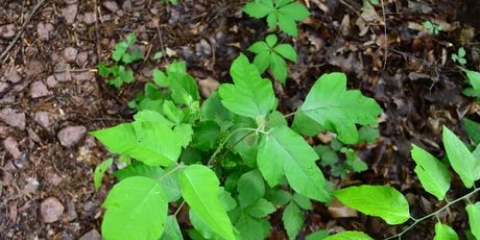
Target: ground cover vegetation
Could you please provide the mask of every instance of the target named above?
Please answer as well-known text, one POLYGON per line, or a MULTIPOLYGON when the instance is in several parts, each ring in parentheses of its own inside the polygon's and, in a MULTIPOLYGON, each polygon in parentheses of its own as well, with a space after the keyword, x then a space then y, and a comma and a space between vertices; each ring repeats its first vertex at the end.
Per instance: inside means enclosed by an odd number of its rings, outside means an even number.
MULTIPOLYGON (((438 216, 452 205, 463 200, 470 202, 465 206, 470 228, 465 230, 469 239, 480 239, 480 204, 472 199, 479 190, 474 184, 480 177, 479 148, 472 144, 473 152, 447 127, 443 127, 443 141, 447 155, 446 161, 441 161, 417 145, 412 145, 411 155, 416 164, 415 172, 424 190, 447 204, 422 218, 412 218, 408 201, 394 186, 362 185, 339 188, 324 177, 321 167, 330 166, 333 175, 345 179, 349 173, 365 171, 368 167, 348 146, 362 141, 374 142, 378 136, 377 120, 382 110, 374 100, 364 96, 357 90, 347 90, 347 79, 345 74, 337 72, 327 73, 319 77, 296 112, 284 114, 278 111, 278 100, 274 94, 272 79, 285 84, 289 67, 285 59, 296 64, 297 52, 291 44, 279 43, 276 33, 268 35, 265 40, 254 43, 247 50, 256 54, 252 62, 242 53, 232 63, 229 73, 234 83, 223 83, 209 98, 201 99, 195 79, 189 75, 185 62, 172 62, 165 71, 154 70, 152 82, 145 85, 145 90, 129 105, 137 109, 133 122, 92 132, 111 152, 117 154, 126 167, 114 173, 119 181, 110 192, 103 205, 106 210, 102 225, 103 236, 108 239, 184 239, 176 215, 181 208, 187 208, 192 229, 184 229, 192 239, 263 239, 270 236, 271 226, 267 217, 281 210, 283 223, 289 239, 296 239, 304 225, 303 211, 312 209, 312 200, 329 205, 334 197, 343 204, 364 214, 382 218, 387 224, 394 225, 411 222, 404 230, 385 239, 399 238, 422 221, 436 217, 435 239, 459 239, 458 235, 449 225, 442 223, 438 216), (451 181, 450 166, 470 193, 456 199, 445 199, 451 181), (304 139, 326 131, 335 135, 331 145, 311 145, 304 139), (346 160, 340 163, 338 153, 346 155, 346 160), (264 78, 267 67, 273 79, 264 78)), ((291 0, 256 0, 246 4, 242 10, 253 18, 265 18, 271 30, 279 29, 292 37, 297 36, 296 22, 304 20, 309 14, 304 5, 291 0)), ((129 53, 128 49, 135 41, 135 35, 128 35, 126 40, 117 44, 112 55, 115 65, 107 67, 101 62, 100 73, 106 77, 111 73, 116 77, 108 82, 118 88, 134 79, 130 72, 127 78, 123 77, 124 65, 144 58, 140 55, 129 53)), ((480 73, 466 69, 465 49, 461 47, 451 57, 465 74, 472 87, 465 90, 467 96, 477 96, 480 73)), ((321 230, 310 235, 306 239, 373 239, 361 231, 344 231, 329 236, 328 231, 321 230)), ((104 172, 113 162, 111 158, 98 165, 95 174, 95 187, 99 187, 104 172)), ((423 24, 429 34, 436 35, 443 29, 429 20, 423 24)), ((478 124, 467 119, 472 138, 477 134, 478 124)))

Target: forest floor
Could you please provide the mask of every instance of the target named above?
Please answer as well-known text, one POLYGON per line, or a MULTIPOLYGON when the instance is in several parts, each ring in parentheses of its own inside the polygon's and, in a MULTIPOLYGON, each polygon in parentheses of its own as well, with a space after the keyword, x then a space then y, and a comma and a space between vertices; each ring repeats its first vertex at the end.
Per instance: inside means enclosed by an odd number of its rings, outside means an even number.
MULTIPOLYGON (((251 19, 240 10, 246 1, 214 0, 180 0, 177 6, 154 0, 93 0, 89 1, 67 0, 36 0, 32 1, 0 0, 0 239, 100 239, 101 205, 113 181, 95 191, 93 185, 93 168, 109 156, 107 151, 87 132, 130 121, 133 113, 126 105, 151 77, 151 71, 156 68, 162 69, 175 59, 186 61, 190 74, 199 81, 203 93, 207 94, 221 82, 229 81, 228 70, 234 58, 255 42, 266 37, 268 31, 265 21, 251 19), (97 73, 97 65, 108 60, 115 44, 132 32, 138 36, 138 47, 147 56, 146 60, 134 66, 136 83, 127 85, 118 90, 110 86, 97 73), (165 57, 153 61, 152 54, 163 50, 165 57)), ((299 36, 292 40, 298 53, 298 64, 290 66, 289 77, 286 85, 275 84, 281 112, 293 112, 318 77, 325 72, 340 71, 348 75, 350 89, 359 89, 366 95, 374 98, 384 109, 380 126, 381 137, 372 145, 355 147, 369 167, 368 171, 350 176, 352 182, 395 186, 405 194, 411 203, 413 216, 422 216, 438 208, 438 202, 423 190, 413 172, 414 165, 409 154, 412 142, 440 157, 444 155, 441 139, 441 126, 446 125, 466 140, 461 120, 466 117, 478 121, 480 110, 475 100, 462 95, 462 90, 468 86, 466 78, 450 58, 461 46, 466 49, 467 68, 478 71, 480 67, 480 5, 474 0, 386 0, 368 10, 357 0, 305 0, 300 2, 308 6, 311 16, 299 25, 299 36), (437 34, 432 34, 423 25, 425 21, 441 27, 437 34)), ((403 226, 389 227, 380 220, 366 217, 350 218, 335 217, 324 208, 319 207, 307 213, 305 232, 328 228, 360 229, 379 239, 399 231, 403 226)), ((457 229, 466 229, 467 217, 460 206, 442 215, 442 220, 457 229)), ((426 221, 405 235, 403 239, 433 239, 433 222, 426 221)), ((284 239, 281 220, 273 217, 274 230, 271 239, 284 239)), ((466 192, 457 178, 449 194, 459 197, 466 192)), ((280 41, 292 41, 284 36, 280 41)))

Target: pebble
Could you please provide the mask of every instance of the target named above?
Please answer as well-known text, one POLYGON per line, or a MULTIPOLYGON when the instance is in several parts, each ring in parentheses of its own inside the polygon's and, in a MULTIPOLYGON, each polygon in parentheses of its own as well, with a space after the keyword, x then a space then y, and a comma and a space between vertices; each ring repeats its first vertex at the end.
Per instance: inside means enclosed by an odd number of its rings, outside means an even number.
POLYGON ((50 23, 43 23, 41 22, 37 24, 37 34, 39 39, 42 40, 46 41, 49 40, 50 36, 52 36, 52 34, 54 30, 54 26, 50 23))
POLYGON ((104 1, 102 5, 110 11, 114 13, 118 11, 119 7, 117 3, 114 1, 104 1))
POLYGON ((83 235, 79 240, 102 240, 102 238, 100 234, 96 229, 92 229, 92 230, 83 235))
POLYGON ((26 124, 26 118, 25 113, 20 111, 16 111, 8 107, 3 109, 0 112, 0 120, 13 127, 15 127, 21 130, 25 130, 26 124))
POLYGON ((77 58, 78 50, 75 48, 72 47, 68 47, 64 49, 63 54, 64 57, 67 62, 75 62, 76 58, 77 58))
POLYGON ((71 24, 74 23, 77 13, 78 9, 78 5, 76 4, 71 4, 61 10, 62 15, 65 19, 67 23, 71 24))
POLYGON ((64 82, 71 81, 72 79, 71 73, 70 70, 71 69, 70 64, 69 64, 65 62, 59 62, 54 68, 55 73, 54 74, 56 80, 60 82, 64 82))
POLYGON ((65 208, 64 207, 58 199, 54 197, 52 197, 45 199, 40 205, 40 215, 44 223, 52 223, 58 221, 61 217, 63 213, 65 208))
POLYGON ((6 24, 8 25, 4 25, 0 26, 0 37, 7 39, 13 38, 14 37, 16 33, 16 29, 15 24, 6 24))
POLYGON ((18 142, 12 137, 7 137, 3 142, 3 144, 7 152, 12 155, 15 159, 19 158, 22 154, 18 147, 18 142))
POLYGON ((69 126, 64 128, 58 132, 57 136, 61 144, 65 147, 71 147, 78 143, 85 135, 87 132, 87 128, 83 126, 69 126))
POLYGON ((21 78, 21 77, 18 73, 16 68, 15 67, 11 67, 6 73, 5 76, 7 80, 8 81, 12 83, 16 83, 20 82, 21 78))
POLYGON ((45 84, 41 81, 34 81, 30 86, 30 96, 33 98, 38 98, 47 96, 51 95, 51 93, 47 88, 45 84))
POLYGON ((35 113, 34 119, 37 123, 43 127, 43 128, 48 129, 50 128, 50 123, 49 116, 48 112, 44 111, 40 111, 35 113))
POLYGON ((83 18, 83 22, 88 25, 93 24, 95 21, 95 13, 93 12, 86 12, 85 14, 84 12, 83 18))

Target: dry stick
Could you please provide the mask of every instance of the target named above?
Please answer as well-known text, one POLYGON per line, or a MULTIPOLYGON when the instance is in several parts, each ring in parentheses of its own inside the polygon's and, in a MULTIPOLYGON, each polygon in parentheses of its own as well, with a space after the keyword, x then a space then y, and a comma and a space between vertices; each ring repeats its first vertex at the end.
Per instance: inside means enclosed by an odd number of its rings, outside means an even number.
POLYGON ((40 0, 34 7, 31 13, 23 23, 19 31, 14 38, 0 56, 0 62, 3 62, 6 56, 16 43, 26 28, 27 22, 28 24, 31 18, 41 6, 45 1, 46 0, 40 0))
POLYGON ((382 9, 382 13, 384 20, 384 39, 385 43, 384 44, 385 52, 383 70, 385 70, 387 64, 388 50, 388 44, 387 29, 386 16, 385 11, 384 0, 381 0, 382 9))

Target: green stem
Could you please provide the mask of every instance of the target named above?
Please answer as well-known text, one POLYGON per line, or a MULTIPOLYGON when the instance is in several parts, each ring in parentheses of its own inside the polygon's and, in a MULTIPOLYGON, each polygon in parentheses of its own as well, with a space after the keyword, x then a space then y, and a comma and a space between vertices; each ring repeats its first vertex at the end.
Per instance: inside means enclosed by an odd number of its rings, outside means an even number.
POLYGON ((245 137, 249 135, 254 132, 257 132, 266 133, 257 129, 251 128, 238 128, 231 132, 227 137, 220 145, 215 151, 210 158, 207 164, 209 166, 213 165, 213 161, 214 162, 216 157, 221 151, 225 146, 226 144, 230 139, 232 137, 238 132, 243 131, 251 131, 245 137))
POLYGON ((480 191, 480 188, 473 188, 475 189, 471 192, 461 197, 449 202, 444 206, 436 211, 423 217, 419 219, 414 219, 412 216, 411 219, 415 222, 401 232, 393 236, 383 239, 385 240, 392 239, 398 237, 400 237, 407 232, 412 228, 422 221, 434 216, 448 208, 452 205, 458 202, 469 198, 474 194, 480 191))

